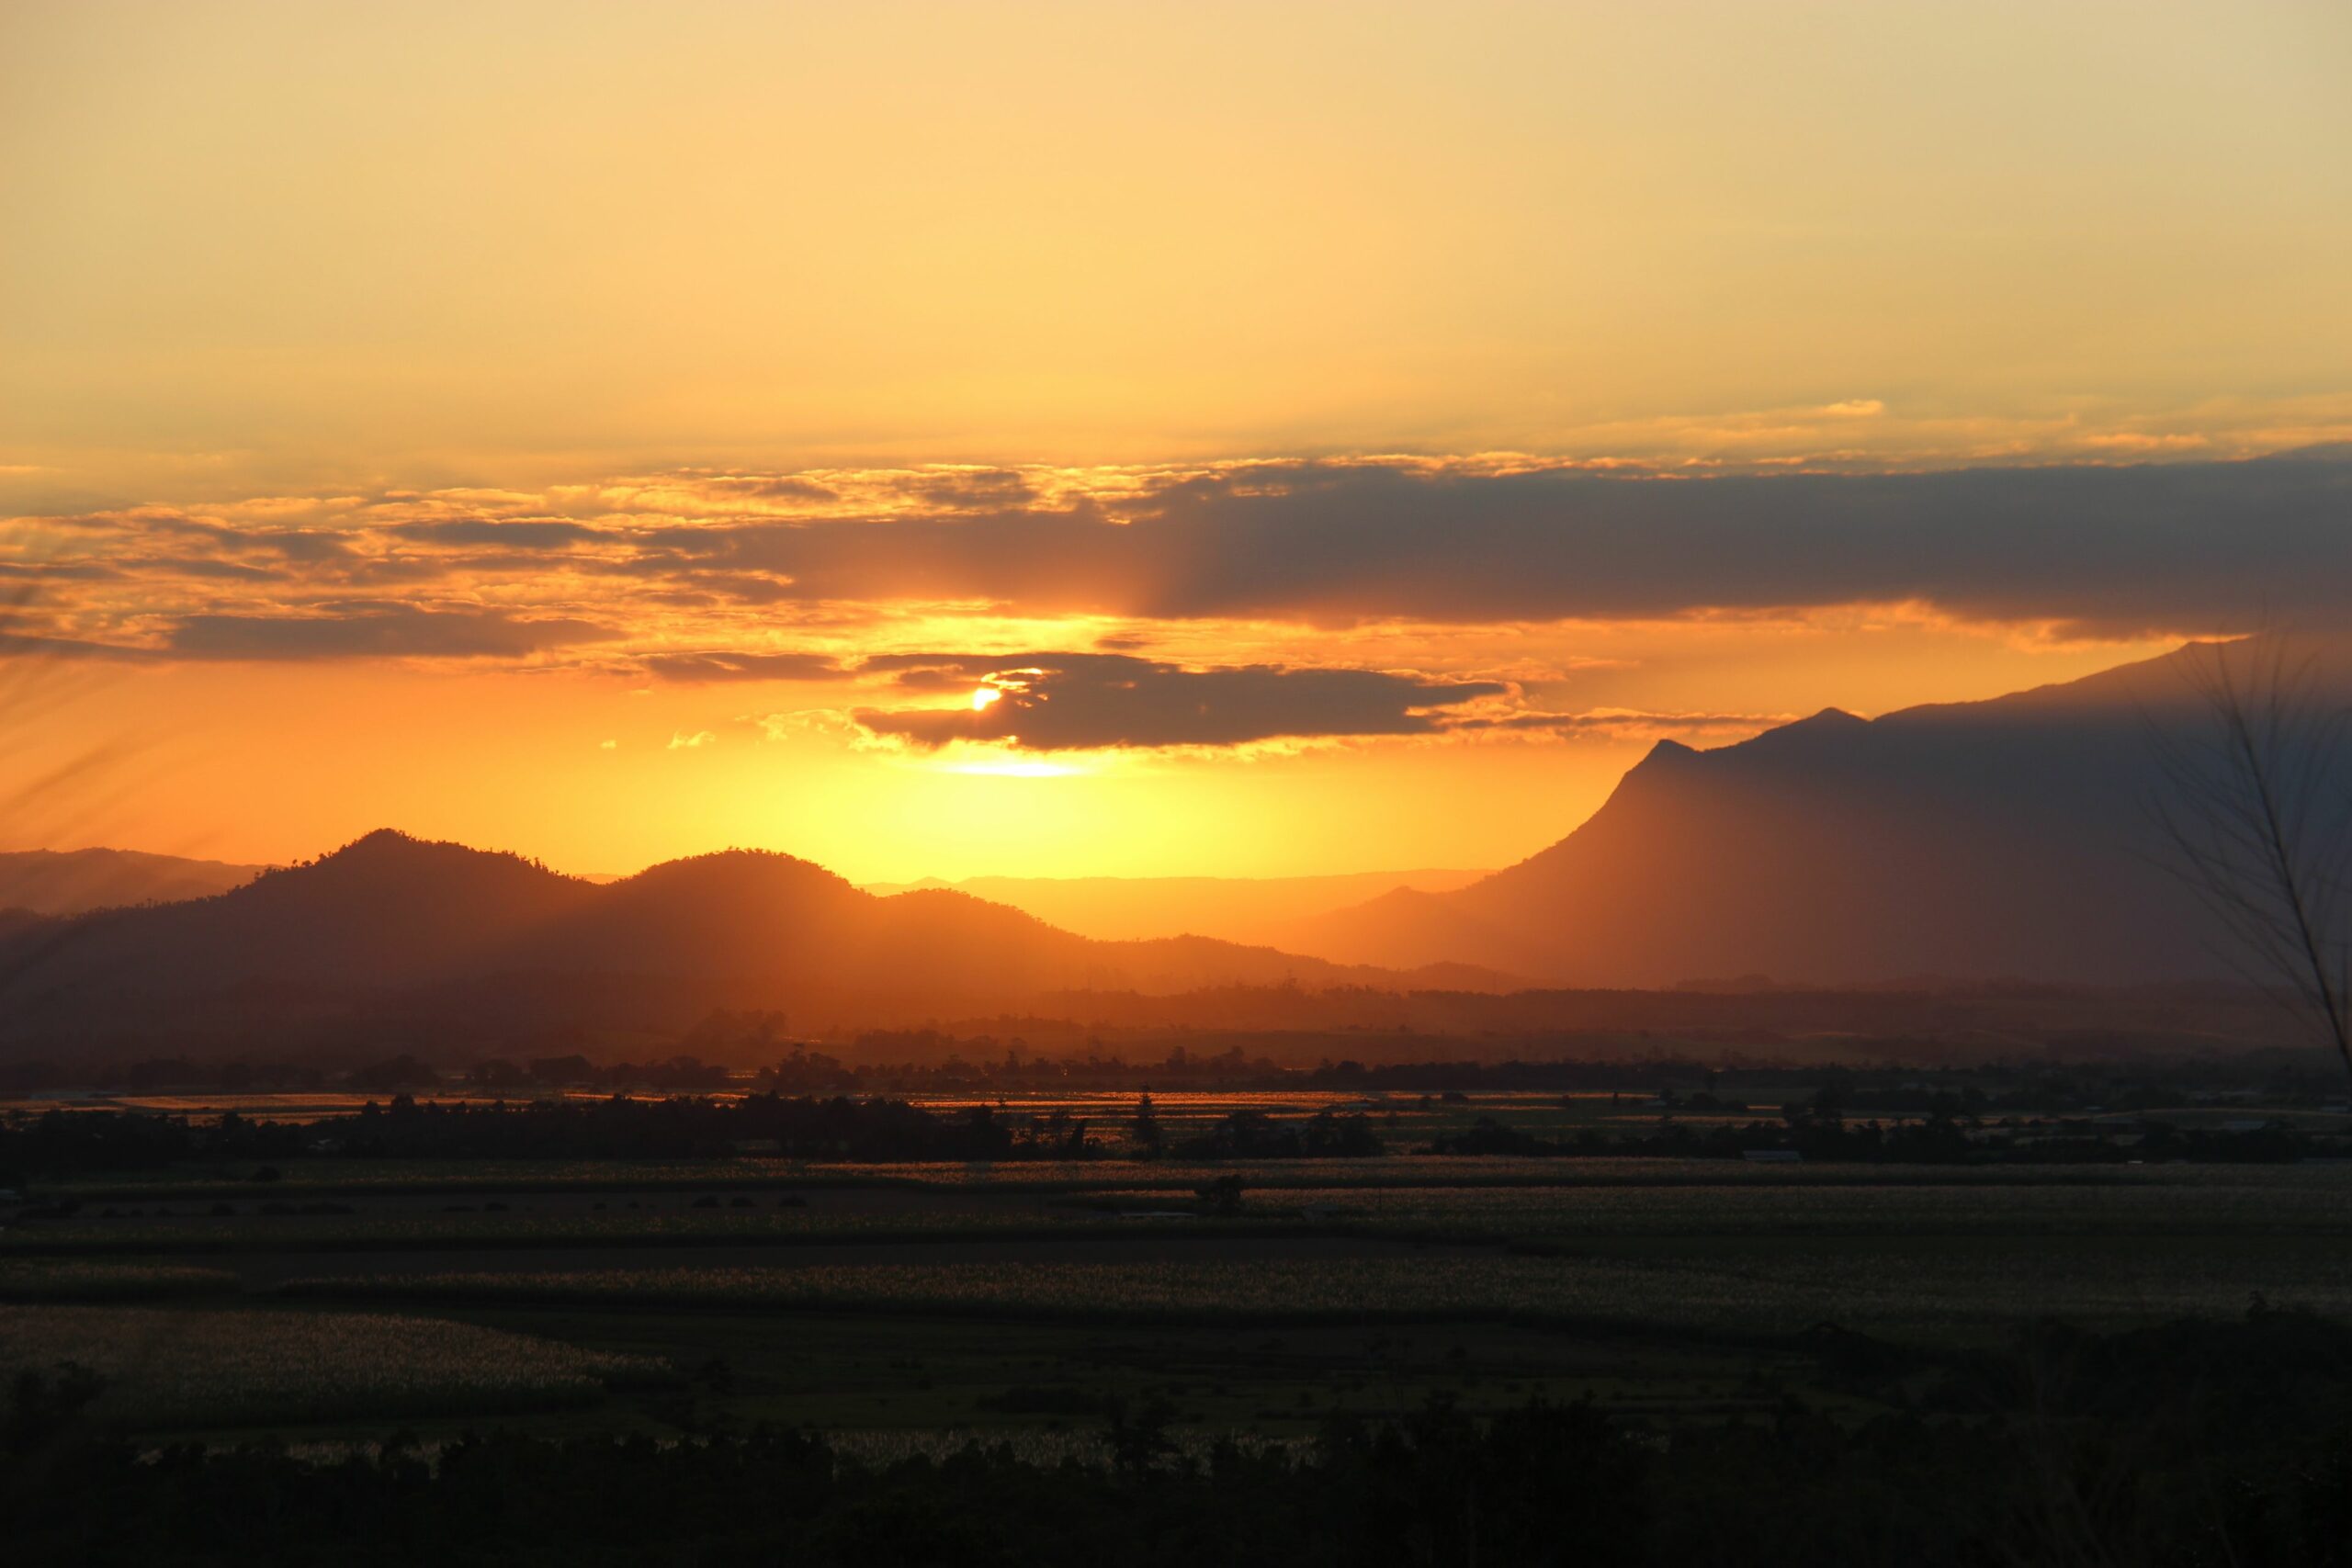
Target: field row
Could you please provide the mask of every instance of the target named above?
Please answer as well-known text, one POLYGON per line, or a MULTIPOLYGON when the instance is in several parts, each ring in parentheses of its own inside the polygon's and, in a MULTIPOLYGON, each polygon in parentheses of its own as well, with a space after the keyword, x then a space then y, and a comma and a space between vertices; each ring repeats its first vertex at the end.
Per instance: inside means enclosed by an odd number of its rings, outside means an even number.
POLYGON ((670 1370, 657 1361, 586 1350, 559 1342, 429 1318, 397 1315, 86 1306, 0 1305, 0 1375, 80 1366, 106 1380, 94 1416, 142 1427, 221 1427, 542 1410, 596 1403, 616 1384, 665 1380, 670 1370))
POLYGON ((2204 1182, 1998 1183, 1849 1182, 1487 1187, 1245 1187, 1233 1213, 1210 1213, 1187 1190, 1120 1186, 1047 1195, 978 1190, 852 1202, 843 1195, 777 1208, 743 1197, 589 1205, 576 1201, 538 1209, 364 1201, 356 1213, 259 1212, 246 1204, 229 1216, 76 1215, 22 1225, 0 1235, 0 1257, 373 1249, 860 1244, 1103 1237, 1346 1235, 1478 1244, 1557 1245, 1615 1237, 1870 1235, 2029 1236, 2352 1235, 2352 1172, 2332 1168, 2258 1168, 2269 1179, 2246 1179, 2234 1168, 2204 1182))
POLYGON ((1176 1223, 1190 1235, 1212 1237, 1307 1231, 1292 1212, 1219 1220, 1123 1218, 1080 1208, 1039 1209, 1024 1206, 993 1213, 953 1209, 876 1213, 849 1212, 481 1214, 363 1213, 328 1217, 290 1216, 225 1223, 162 1223, 134 1219, 17 1229, 0 1238, 0 1258, 441 1248, 509 1248, 910 1244, 1096 1236, 1110 1239, 1164 1231, 1176 1223))
MULTIPOLYGON (((384 1160, 325 1158, 288 1165, 267 1189, 271 1197, 358 1196, 385 1191, 463 1193, 728 1189, 911 1188, 1050 1193, 1116 1188, 1180 1191, 1225 1175, 1255 1188, 1559 1186, 1881 1186, 2292 1185, 2311 1179, 2315 1167, 2079 1164, 1944 1166, 1609 1157, 1548 1158, 1388 1155, 1363 1158, 1224 1161, 1134 1160, 855 1163, 797 1161, 752 1156, 695 1161, 384 1160)), ((92 1201, 178 1201, 252 1199, 261 1194, 249 1179, 226 1179, 217 1165, 146 1173, 78 1178, 43 1184, 44 1194, 92 1201)))
POLYGON ((150 1301, 236 1293, 243 1286, 239 1276, 228 1270, 197 1267, 121 1262, 105 1262, 75 1259, 10 1259, 0 1262, 0 1302, 119 1302, 150 1301))
MULTIPOLYGON (((1572 1240, 1578 1237, 1649 1236, 2255 1235, 2352 1235, 2352 1179, 2331 1168, 2319 1179, 2264 1184, 1946 1185, 1860 1185, 1468 1189, 1294 1190, 1265 1196, 1264 1205, 1361 1232, 1414 1235, 1460 1241, 1572 1240)), ((1113 1192, 1097 1200, 1114 1208, 1147 1195, 1113 1192)))
POLYGON ((1767 1335, 1792 1333, 1824 1321, 1876 1331, 1994 1325, 2049 1315, 2098 1325, 2241 1314, 2257 1290, 2273 1303, 2338 1314, 2352 1308, 2352 1260, 2328 1253, 2073 1257, 2039 1248, 1874 1258, 1839 1251, 1729 1258, 1464 1256, 1268 1262, 864 1264, 825 1266, 388 1275, 291 1281, 288 1293, 342 1301, 548 1306, 679 1307, 995 1316, 1102 1323, 1182 1323, 1256 1326, 1451 1320, 1561 1326, 1671 1327, 1767 1335))

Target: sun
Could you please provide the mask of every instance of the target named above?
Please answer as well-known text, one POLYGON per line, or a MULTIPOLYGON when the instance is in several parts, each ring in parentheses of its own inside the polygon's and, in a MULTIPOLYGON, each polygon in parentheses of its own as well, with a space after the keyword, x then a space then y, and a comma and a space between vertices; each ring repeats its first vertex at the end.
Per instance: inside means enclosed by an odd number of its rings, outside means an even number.
POLYGON ((1002 694, 997 688, 984 685, 976 689, 971 694, 971 707, 976 712, 982 712, 1000 700, 1002 694))

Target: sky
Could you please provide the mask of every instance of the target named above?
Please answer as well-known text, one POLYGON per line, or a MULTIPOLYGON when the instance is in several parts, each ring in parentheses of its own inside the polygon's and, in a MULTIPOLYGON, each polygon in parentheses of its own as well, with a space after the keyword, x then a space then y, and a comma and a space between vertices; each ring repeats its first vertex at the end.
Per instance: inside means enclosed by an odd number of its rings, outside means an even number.
POLYGON ((0 4, 0 848, 101 843, 247 861, 300 859, 386 824, 606 874, 729 844, 788 849, 857 877, 1295 873, 1509 863, 1570 829, 1657 739, 1719 745, 1829 705, 1861 713, 1996 694, 2344 604, 2352 529, 2352 14, 2334 4, 1023 6, 140 5, 0 4))

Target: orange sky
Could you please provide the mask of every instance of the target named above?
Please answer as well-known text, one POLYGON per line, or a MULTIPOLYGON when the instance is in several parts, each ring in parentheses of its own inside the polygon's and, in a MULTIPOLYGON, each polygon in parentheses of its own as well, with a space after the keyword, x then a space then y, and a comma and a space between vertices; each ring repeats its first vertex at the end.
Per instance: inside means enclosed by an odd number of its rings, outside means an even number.
POLYGON ((610 872, 727 843, 787 848, 864 879, 1003 873, 1283 872, 1504 863, 1556 839, 1657 736, 1714 744, 1829 704, 1869 713, 2066 678, 2274 613, 2341 604, 2346 466, 2318 448, 2352 438, 2350 25, 2340 6, 1723 4, 1660 6, 725 6, 17 4, 0 22, 0 526, 8 845, 106 843, 257 860, 304 856, 386 823, 610 872))

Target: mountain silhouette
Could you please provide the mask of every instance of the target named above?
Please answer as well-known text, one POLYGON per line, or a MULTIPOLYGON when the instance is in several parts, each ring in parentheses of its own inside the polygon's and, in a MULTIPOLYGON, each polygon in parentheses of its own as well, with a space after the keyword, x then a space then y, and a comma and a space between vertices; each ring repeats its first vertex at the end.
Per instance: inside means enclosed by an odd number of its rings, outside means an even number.
POLYGON ((246 886, 200 899, 0 927, 0 1038, 69 1037, 104 1026, 122 1032, 135 1020, 167 1032, 178 1012, 231 999, 273 1024, 294 1013, 322 1019, 351 1000, 462 992, 510 1013, 529 1010, 518 998, 593 985, 685 998, 700 986, 737 1002, 888 998, 892 1005, 1005 1006, 1049 993, 1118 991, 1162 994, 1224 986, 1509 988, 1510 978, 1453 965, 1413 976, 1195 937, 1106 943, 1064 932, 1018 909, 939 888, 879 897, 805 860, 766 852, 731 851, 668 863, 607 885, 564 875, 517 856, 379 830, 316 861, 266 873, 246 886))
POLYGON ((1451 891, 1484 876, 1484 871, 1416 870, 1256 878, 1197 876, 1123 877, 1115 876, 1031 877, 1000 875, 908 884, 868 884, 865 890, 880 894, 944 887, 1025 910, 1057 927, 1101 940, 1128 940, 1207 933, 1233 942, 1279 947, 1293 922, 1351 907, 1399 887, 1451 891))
POLYGON ((62 852, 42 850, 0 852, 0 908, 16 908, 40 915, 73 915, 104 908, 186 900, 219 893, 250 881, 266 867, 102 848, 62 852))
MULTIPOLYGON (((2233 974, 2225 942, 2199 903, 2167 869, 2153 808, 2167 787, 2155 737, 2204 723, 2190 665, 2211 651, 2195 648, 2076 681, 1982 702, 1914 707, 1868 720, 1833 709, 1716 750, 1660 740, 1587 822, 1537 855, 1454 892, 1400 892, 1288 928, 1286 946, 1343 961, 1408 966, 1448 960, 1481 963, 1560 985, 1654 987, 1706 976, 1769 976, 1782 981, 1848 984, 1929 976, 2123 984, 2233 974)), ((2339 649, 2313 670, 2330 691, 2346 689, 2339 649)))
MULTIPOLYGON (((461 1028, 474 1040, 528 1040, 576 1026, 659 1032, 716 1007, 773 1007, 838 1028, 1006 1015, 1048 1003, 1065 1020, 1105 1016, 1093 996, 1175 997, 1241 987, 1493 993, 1521 987, 1657 987, 1731 975, 1792 986, 1875 986, 1928 978, 2115 985, 2233 977, 2216 930, 2192 894, 2163 867, 2150 805, 2165 787, 2154 736, 2198 721, 2190 651, 1982 703, 1923 705, 1868 720, 1833 709, 1714 751, 1660 741, 1584 825, 1528 860, 1456 888, 1396 886, 1371 901, 1277 923, 1280 945, 1249 945, 1196 935, 1107 942, 1072 933, 1021 909, 937 886, 881 896, 788 854, 735 850, 668 863, 607 884, 560 874, 521 857, 379 830, 325 856, 201 898, 52 918, 0 916, 0 1048, 104 1040, 108 1050, 151 1052, 166 1040, 331 1042, 364 1015, 375 1039, 401 1042, 461 1028)), ((2334 692, 2352 691, 2338 649, 2323 672, 2334 692)))

